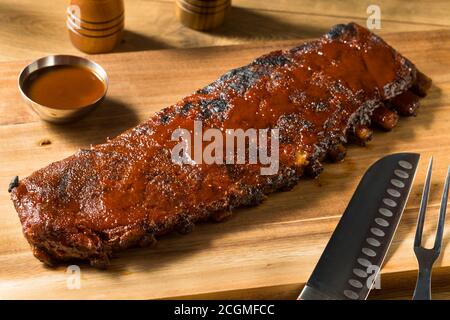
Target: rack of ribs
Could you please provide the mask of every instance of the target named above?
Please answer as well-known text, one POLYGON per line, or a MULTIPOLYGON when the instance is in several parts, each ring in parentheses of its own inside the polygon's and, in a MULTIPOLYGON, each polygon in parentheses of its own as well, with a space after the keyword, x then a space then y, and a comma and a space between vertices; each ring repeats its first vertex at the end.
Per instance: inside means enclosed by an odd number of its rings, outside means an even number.
POLYGON ((258 58, 248 65, 227 72, 217 80, 175 104, 162 110, 143 123, 102 144, 93 146, 35 172, 13 186, 11 196, 23 227, 23 232, 37 258, 48 265, 75 260, 88 262, 95 267, 107 267, 113 253, 131 247, 151 245, 162 235, 174 230, 183 233, 191 231, 195 223, 208 220, 221 220, 228 216, 233 208, 258 204, 271 192, 291 189, 303 175, 317 176, 322 170, 321 163, 327 160, 338 161, 345 157, 345 144, 349 142, 366 143, 372 136, 372 125, 389 131, 396 125, 400 115, 414 115, 418 106, 419 98, 424 97, 432 81, 379 37, 355 23, 345 25, 337 25, 321 38, 288 50, 273 52, 258 58), (192 128, 194 121, 202 121, 203 127, 224 129, 279 128, 279 171, 272 175, 261 175, 257 164, 203 164, 183 165, 172 162, 170 150, 176 142, 172 141, 171 134, 177 128, 192 128))

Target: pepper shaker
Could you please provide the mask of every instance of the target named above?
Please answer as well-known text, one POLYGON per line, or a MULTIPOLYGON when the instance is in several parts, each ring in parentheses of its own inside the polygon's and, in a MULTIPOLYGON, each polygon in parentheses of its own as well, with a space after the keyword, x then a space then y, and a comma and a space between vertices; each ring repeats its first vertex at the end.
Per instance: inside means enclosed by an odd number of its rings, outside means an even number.
POLYGON ((176 0, 176 16, 182 24, 190 28, 198 30, 207 30, 215 28, 222 24, 231 7, 231 0, 176 0))
POLYGON ((113 50, 122 39, 124 27, 124 4, 123 0, 71 0, 67 12, 67 19, 66 24, 69 32, 69 36, 72 44, 80 50, 86 53, 105 53, 113 50))

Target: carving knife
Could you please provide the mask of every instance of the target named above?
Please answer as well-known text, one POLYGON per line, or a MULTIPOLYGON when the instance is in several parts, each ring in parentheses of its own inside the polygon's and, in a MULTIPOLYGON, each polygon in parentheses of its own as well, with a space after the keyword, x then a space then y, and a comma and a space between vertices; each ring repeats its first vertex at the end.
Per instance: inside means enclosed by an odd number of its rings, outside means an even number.
POLYGON ((366 171, 328 243, 313 272, 298 299, 305 300, 325 300, 332 299, 359 300, 366 299, 373 286, 402 215, 410 192, 420 155, 415 153, 397 153, 382 158, 376 162, 366 171))

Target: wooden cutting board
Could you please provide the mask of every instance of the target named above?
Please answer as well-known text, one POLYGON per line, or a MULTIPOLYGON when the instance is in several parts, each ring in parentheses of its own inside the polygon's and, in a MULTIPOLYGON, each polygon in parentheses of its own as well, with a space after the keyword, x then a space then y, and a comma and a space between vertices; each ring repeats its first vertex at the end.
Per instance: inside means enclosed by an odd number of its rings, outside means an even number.
MULTIPOLYGON (((239 46, 113 54, 91 57, 106 69, 110 77, 109 96, 104 105, 86 118, 72 125, 58 126, 44 123, 22 103, 16 85, 17 74, 28 61, 0 63, 0 298, 168 298, 185 297, 218 298, 295 298, 312 271, 363 173, 377 159, 389 153, 408 151, 422 153, 420 165, 407 207, 382 271, 381 289, 370 294, 376 297, 410 297, 415 281, 416 262, 412 249, 417 214, 427 161, 432 154, 436 159, 425 236, 431 244, 445 173, 450 162, 450 31, 387 34, 384 38, 434 80, 434 84, 417 117, 403 119, 391 133, 376 132, 374 139, 366 148, 350 146, 347 158, 340 164, 328 164, 319 179, 302 181, 291 191, 272 195, 259 207, 236 210, 234 217, 225 223, 200 225, 189 235, 173 234, 166 236, 153 248, 135 249, 118 254, 109 270, 100 271, 81 264, 81 289, 68 290, 66 267, 48 268, 33 257, 21 230, 21 226, 6 189, 14 174, 23 177, 52 162, 70 155, 80 148, 99 143, 144 120, 155 112, 212 81, 228 69, 246 64, 259 55, 276 49, 298 45, 303 40, 239 46), (387 287, 402 294, 383 293, 387 287)), ((435 290, 445 292, 450 284, 450 219, 447 219, 442 255, 436 263, 435 290)))

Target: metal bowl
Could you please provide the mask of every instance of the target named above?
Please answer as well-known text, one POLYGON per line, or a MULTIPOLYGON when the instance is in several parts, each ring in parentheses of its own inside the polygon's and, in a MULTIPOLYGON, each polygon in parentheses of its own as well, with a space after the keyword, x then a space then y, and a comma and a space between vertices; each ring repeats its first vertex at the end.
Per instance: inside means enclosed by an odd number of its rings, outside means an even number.
POLYGON ((70 122, 83 116, 98 106, 103 100, 106 95, 108 87, 108 77, 105 70, 98 64, 85 58, 68 55, 51 55, 37 60, 26 66, 21 72, 18 79, 18 85, 21 95, 24 100, 40 117, 42 119, 49 122, 60 123, 70 122), (88 105, 71 109, 59 109, 45 106, 35 102, 26 95, 24 88, 25 81, 31 73, 46 67, 58 66, 63 65, 81 66, 87 68, 96 74, 105 85, 104 93, 100 98, 88 105))

